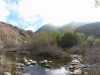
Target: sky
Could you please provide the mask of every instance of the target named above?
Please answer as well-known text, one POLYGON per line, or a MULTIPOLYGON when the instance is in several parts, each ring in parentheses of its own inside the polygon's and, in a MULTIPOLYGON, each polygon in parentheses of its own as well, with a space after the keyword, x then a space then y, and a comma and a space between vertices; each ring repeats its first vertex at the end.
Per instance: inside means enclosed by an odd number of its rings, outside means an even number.
POLYGON ((73 21, 78 22, 93 22, 91 21, 95 22, 100 21, 100 7, 96 8, 95 8, 94 4, 95 4, 94 0, 0 0, 0 21, 1 21, 11 24, 20 28, 22 28, 26 30, 32 30, 34 32, 39 28, 44 25, 49 23, 54 25, 56 26, 60 26, 68 23, 73 21))

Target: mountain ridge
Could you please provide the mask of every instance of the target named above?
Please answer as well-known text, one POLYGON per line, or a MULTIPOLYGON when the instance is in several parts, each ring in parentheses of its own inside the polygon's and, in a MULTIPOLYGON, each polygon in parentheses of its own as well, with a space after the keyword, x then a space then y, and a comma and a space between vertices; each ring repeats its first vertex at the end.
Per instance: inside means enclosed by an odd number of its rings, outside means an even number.
POLYGON ((83 24, 88 24, 90 22, 75 22, 73 21, 69 23, 58 27, 52 24, 46 24, 44 25, 35 32, 36 33, 38 33, 42 31, 46 31, 48 33, 53 30, 54 30, 54 29, 59 31, 61 33, 65 32, 64 31, 67 27, 71 27, 73 30, 80 26, 85 25, 83 24))

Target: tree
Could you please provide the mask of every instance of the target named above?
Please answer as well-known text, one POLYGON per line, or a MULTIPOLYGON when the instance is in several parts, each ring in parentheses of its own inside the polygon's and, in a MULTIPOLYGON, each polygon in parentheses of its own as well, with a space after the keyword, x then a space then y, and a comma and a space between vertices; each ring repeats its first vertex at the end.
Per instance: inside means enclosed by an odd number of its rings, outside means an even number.
POLYGON ((71 27, 67 27, 64 31, 64 34, 69 33, 67 32, 74 33, 73 29, 71 27))
POLYGON ((55 44, 59 45, 59 44, 61 40, 61 35, 59 31, 57 30, 52 30, 49 34, 49 35, 51 38, 51 42, 55 44))
POLYGON ((95 0, 95 7, 96 7, 100 6, 100 0, 95 0))
POLYGON ((85 37, 86 37, 84 33, 79 33, 79 31, 76 35, 78 36, 78 39, 79 43, 85 41, 85 37))
POLYGON ((37 37, 34 39, 34 42, 40 43, 38 42, 43 42, 47 43, 49 40, 49 35, 44 31, 40 31, 42 32, 38 33, 37 37))
POLYGON ((88 36, 87 39, 87 43, 89 46, 93 46, 94 38, 93 36, 88 36))
POLYGON ((77 35, 73 33, 68 32, 62 36, 61 41, 61 46, 64 48, 73 46, 77 44, 78 44, 78 39, 77 35))

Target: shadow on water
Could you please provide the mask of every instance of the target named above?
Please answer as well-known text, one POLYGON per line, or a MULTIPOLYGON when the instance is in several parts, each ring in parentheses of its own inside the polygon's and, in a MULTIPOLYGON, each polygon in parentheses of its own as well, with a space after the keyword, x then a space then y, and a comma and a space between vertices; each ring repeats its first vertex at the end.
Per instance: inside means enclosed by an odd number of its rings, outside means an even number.
POLYGON ((10 58, 13 62, 19 62, 24 58, 22 57, 27 57, 27 59, 31 59, 36 61, 38 63, 35 65, 26 66, 22 67, 25 69, 23 70, 18 70, 21 71, 23 73, 28 73, 32 75, 66 75, 68 71, 65 70, 64 65, 65 65, 71 61, 71 58, 69 57, 62 58, 50 57, 44 57, 33 55, 19 55, 16 53, 5 53, 6 57, 10 58), (51 66, 51 69, 47 69, 43 67, 45 66, 43 65, 39 62, 45 60, 53 61, 54 62, 48 64, 51 66))

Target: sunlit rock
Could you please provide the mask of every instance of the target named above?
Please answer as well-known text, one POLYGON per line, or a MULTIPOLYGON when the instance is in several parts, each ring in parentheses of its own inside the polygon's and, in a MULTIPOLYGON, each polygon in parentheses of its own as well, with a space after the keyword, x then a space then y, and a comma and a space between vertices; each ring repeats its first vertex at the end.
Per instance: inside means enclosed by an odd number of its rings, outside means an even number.
POLYGON ((82 74, 82 70, 78 69, 76 70, 74 70, 74 74, 77 75, 78 75, 82 74))
POLYGON ((11 73, 9 72, 4 72, 3 75, 11 75, 11 73))
POLYGON ((31 62, 34 60, 31 59, 27 61, 31 62))
POLYGON ((42 64, 46 64, 48 61, 46 60, 44 60, 39 62, 42 64))
POLYGON ((21 74, 24 75, 32 75, 30 74, 21 74))
POLYGON ((31 61, 31 64, 34 65, 36 64, 36 61, 31 61))
POLYGON ((51 68, 51 66, 49 65, 45 65, 45 68, 51 68))

